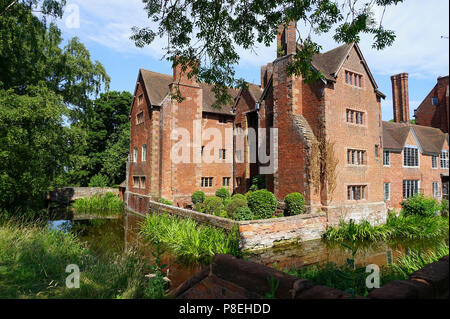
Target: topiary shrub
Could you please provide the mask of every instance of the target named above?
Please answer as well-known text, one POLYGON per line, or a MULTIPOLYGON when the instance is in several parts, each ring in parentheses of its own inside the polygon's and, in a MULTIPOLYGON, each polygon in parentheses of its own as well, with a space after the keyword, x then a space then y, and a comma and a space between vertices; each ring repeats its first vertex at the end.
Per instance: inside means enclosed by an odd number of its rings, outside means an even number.
POLYGON ((109 183, 109 178, 106 176, 99 174, 95 175, 90 179, 88 186, 91 187, 107 187, 109 183))
POLYGON ((401 202, 402 210, 402 214, 406 216, 414 215, 421 216, 435 216, 437 211, 441 208, 438 202, 433 198, 424 196, 423 194, 415 194, 415 195, 401 202))
POLYGON ((251 220, 255 219, 255 216, 253 212, 247 207, 240 207, 236 209, 232 216, 233 219, 238 221, 251 220))
POLYGON ((200 204, 204 202, 206 197, 204 192, 199 190, 200 191, 196 191, 192 194, 191 199, 194 205, 200 204))
POLYGON ((242 207, 248 207, 247 201, 243 195, 242 194, 242 198, 240 197, 233 197, 230 201, 226 207, 226 211, 229 217, 233 217, 234 212, 239 208, 242 207))
POLYGON ((231 198, 232 200, 238 198, 242 199, 246 201, 247 201, 247 199, 245 195, 238 193, 234 194, 231 198))
POLYGON ((216 192, 215 195, 223 200, 231 198, 230 197, 230 193, 228 189, 229 188, 221 187, 223 188, 219 188, 216 192))
POLYGON ((277 200, 273 193, 267 190, 258 190, 251 193, 248 197, 248 206, 254 214, 256 219, 267 219, 272 217, 275 212, 277 205, 277 200))
POLYGON ((162 198, 159 198, 158 202, 163 204, 173 206, 173 202, 167 199, 160 197, 162 198))
POLYGON ((286 205, 285 210, 285 215, 287 216, 291 216, 300 214, 304 212, 305 199, 303 195, 297 192, 293 192, 285 196, 284 201, 286 205))
POLYGON ((223 204, 223 200, 219 197, 215 196, 210 197, 206 198, 203 204, 203 212, 207 214, 219 216, 221 212, 224 208, 223 204))

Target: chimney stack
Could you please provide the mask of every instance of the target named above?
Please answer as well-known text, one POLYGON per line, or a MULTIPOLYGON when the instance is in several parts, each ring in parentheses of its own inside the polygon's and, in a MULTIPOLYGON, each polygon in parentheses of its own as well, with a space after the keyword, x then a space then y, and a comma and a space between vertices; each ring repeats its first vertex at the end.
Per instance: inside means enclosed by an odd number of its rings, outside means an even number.
POLYGON ((409 105, 408 82, 408 73, 401 73, 396 75, 391 76, 392 88, 393 104, 394 122, 400 123, 402 122, 409 123, 409 105))
POLYGON ((191 71, 192 73, 192 71, 194 67, 198 67, 199 61, 195 60, 190 60, 182 58, 177 58, 179 63, 176 66, 174 60, 173 65, 173 82, 183 84, 195 84, 197 81, 196 77, 194 76, 190 78, 188 76, 191 71), (186 64, 186 70, 183 70, 182 63, 183 62, 187 63, 186 64))
POLYGON ((296 39, 296 21, 292 21, 286 26, 285 24, 281 24, 278 26, 277 41, 277 57, 279 57, 296 53, 297 40, 296 39))

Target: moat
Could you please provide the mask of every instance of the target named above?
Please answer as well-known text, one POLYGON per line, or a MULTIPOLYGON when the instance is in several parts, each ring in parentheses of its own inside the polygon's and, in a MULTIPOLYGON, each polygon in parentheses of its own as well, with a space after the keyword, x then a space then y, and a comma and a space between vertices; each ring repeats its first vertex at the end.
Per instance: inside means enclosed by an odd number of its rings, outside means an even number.
MULTIPOLYGON (((69 213, 62 216, 57 216, 48 224, 52 227, 76 233, 81 241, 85 242, 97 255, 110 254, 119 254, 130 248, 138 248, 150 262, 154 260, 152 253, 156 248, 139 236, 139 226, 144 218, 132 213, 126 212, 113 219, 101 219, 85 216, 81 219, 73 219, 69 213)), ((314 240, 294 245, 283 246, 252 253, 248 253, 244 256, 244 260, 253 261, 279 269, 298 268, 315 264, 324 264, 331 262, 341 265, 345 263, 347 258, 351 257, 351 253, 345 248, 338 244, 331 244, 323 240, 314 240)), ((405 241, 390 243, 359 244, 355 259, 356 264, 364 266, 370 264, 375 264, 379 266, 394 262, 401 256, 413 249, 422 251, 433 250, 441 241, 405 241)), ((167 252, 163 255, 163 262, 169 270, 168 276, 171 281, 171 289, 175 288, 206 266, 199 263, 186 263, 167 252)))

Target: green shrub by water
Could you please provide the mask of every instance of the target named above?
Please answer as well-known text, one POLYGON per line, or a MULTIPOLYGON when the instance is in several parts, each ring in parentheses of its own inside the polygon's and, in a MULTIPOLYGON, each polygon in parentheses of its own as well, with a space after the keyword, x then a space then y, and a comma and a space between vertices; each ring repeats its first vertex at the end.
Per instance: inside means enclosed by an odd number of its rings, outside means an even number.
POLYGON ((91 187, 107 187, 109 184, 109 179, 108 177, 101 174, 96 174, 98 175, 94 175, 90 180, 88 186, 91 187))
POLYGON ((213 215, 220 216, 222 212, 224 209, 223 200, 219 197, 215 196, 211 196, 211 197, 206 198, 203 204, 203 212, 207 214, 213 215))
POLYGON ((0 298, 144 298, 151 298, 164 296, 165 288, 156 280, 146 278, 145 275, 151 272, 151 266, 147 265, 143 257, 135 251, 130 251, 123 255, 97 257, 88 249, 84 246, 74 234, 49 229, 45 223, 22 223, 2 220, 0 224, 0 298), (69 274, 65 271, 68 264, 77 264, 80 269, 80 289, 66 289, 65 280, 69 274))
POLYGON ((298 192, 294 192, 289 194, 285 196, 284 201, 286 205, 286 206, 285 213, 286 211, 286 216, 291 216, 300 214, 304 212, 305 200, 304 196, 298 192))
POLYGON ((254 213, 247 207, 239 207, 234 212, 232 216, 233 219, 239 221, 251 220, 255 219, 254 213))
POLYGON ((248 206, 254 214, 256 219, 266 219, 270 218, 274 215, 277 205, 277 200, 273 193, 267 190, 263 189, 264 190, 258 190, 253 192, 247 197, 248 201, 248 206))
POLYGON ((448 237, 449 231, 449 219, 441 216, 435 216, 423 217, 420 215, 406 215, 400 214, 398 217, 392 214, 388 218, 387 223, 377 226, 373 226, 367 221, 357 224, 352 220, 348 223, 341 221, 338 227, 328 227, 322 237, 327 240, 334 241, 384 241, 402 239, 412 239, 417 240, 434 239, 448 237))
POLYGON ((124 204, 122 200, 120 200, 118 196, 111 192, 107 192, 107 193, 103 195, 99 194, 89 197, 76 199, 72 206, 76 213, 105 216, 114 215, 123 212, 124 204))
POLYGON ((427 217, 431 216, 435 216, 437 211, 441 210, 441 207, 438 202, 438 201, 431 197, 427 197, 419 193, 401 202, 402 209, 402 213, 406 216, 410 216, 410 215, 427 217))
POLYGON ((201 225, 191 219, 185 219, 177 217, 171 217, 166 214, 149 214, 141 226, 141 234, 148 240, 153 243, 158 243, 178 257, 184 260, 193 261, 210 262, 212 257, 217 254, 231 254, 235 256, 240 256, 241 254, 239 247, 239 234, 237 230, 228 232, 223 229, 216 228, 208 225, 201 225))

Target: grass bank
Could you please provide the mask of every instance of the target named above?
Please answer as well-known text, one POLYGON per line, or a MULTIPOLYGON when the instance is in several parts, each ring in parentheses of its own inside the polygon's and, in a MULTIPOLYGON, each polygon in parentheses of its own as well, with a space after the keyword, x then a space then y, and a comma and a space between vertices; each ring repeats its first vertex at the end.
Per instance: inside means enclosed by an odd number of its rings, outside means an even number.
POLYGON ((123 255, 97 257, 89 249, 84 246, 74 234, 49 229, 45 223, 23 223, 2 220, 0 224, 0 298, 136 298, 162 298, 166 287, 162 276, 157 268, 152 268, 146 263, 141 255, 135 251, 130 251, 123 255), (70 289, 66 287, 66 278, 71 273, 66 273, 66 267, 71 264, 77 264, 80 270, 80 289, 70 289), (145 275, 151 272, 157 274, 155 278, 149 280, 145 275))
POLYGON ((124 202, 118 198, 118 196, 111 192, 109 192, 103 195, 99 194, 89 197, 76 199, 72 206, 76 214, 85 214, 103 216, 109 216, 118 214, 123 212, 124 206, 124 202))
MULTIPOLYGON (((340 266, 333 263, 329 263, 324 266, 315 265, 306 267, 299 269, 286 269, 285 272, 303 279, 309 279, 316 285, 322 285, 348 292, 353 295, 363 296, 367 296, 372 289, 366 288, 366 279, 368 275, 365 267, 356 267, 350 262, 340 266)), ((423 253, 419 251, 411 251, 406 255, 399 258, 396 263, 380 267, 380 286, 395 280, 406 280, 410 274, 428 264, 436 261, 449 254, 449 246, 443 243, 431 252, 423 253)))
POLYGON ((199 261, 203 263, 211 262, 212 257, 216 254, 231 254, 236 256, 240 256, 241 252, 239 248, 239 235, 237 231, 228 232, 224 230, 207 225, 200 224, 191 219, 187 219, 171 216, 167 214, 149 214, 141 226, 141 234, 148 240, 154 244, 161 245, 175 255, 180 258, 187 261, 199 261))
POLYGON ((384 241, 404 239, 413 240, 427 240, 448 237, 449 233, 449 217, 433 216, 406 215, 401 214, 397 216, 390 214, 387 219, 387 223, 377 226, 373 226, 367 221, 357 224, 351 221, 349 223, 341 222, 338 227, 329 227, 323 235, 323 239, 341 242, 350 241, 384 241))

